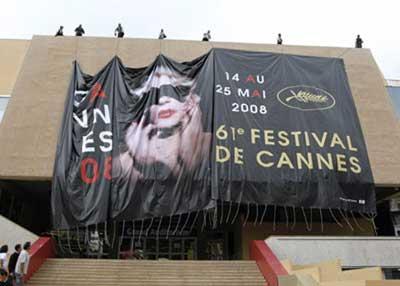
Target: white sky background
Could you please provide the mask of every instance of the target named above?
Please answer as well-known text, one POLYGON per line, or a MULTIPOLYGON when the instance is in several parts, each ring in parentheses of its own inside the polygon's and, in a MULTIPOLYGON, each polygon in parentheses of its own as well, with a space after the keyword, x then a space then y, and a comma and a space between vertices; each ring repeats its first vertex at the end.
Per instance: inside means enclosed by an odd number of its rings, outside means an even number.
POLYGON ((360 34, 364 41, 364 47, 371 49, 385 77, 389 79, 400 79, 400 0, 363 1, 347 0, 273 0, 203 0, 199 1, 181 0, 149 0, 145 1, 111 0, 0 0, 0 38, 31 38, 32 34, 54 35, 60 24, 64 26, 64 34, 71 35, 78 24, 82 24, 88 36, 112 36, 117 23, 121 22, 127 37, 154 38, 158 36, 160 28, 164 28, 169 39, 179 39, 200 40, 206 30, 211 29, 212 40, 221 41, 266 43, 275 43, 277 34, 282 33, 284 44, 293 45, 307 45, 353 47, 356 35, 360 34))

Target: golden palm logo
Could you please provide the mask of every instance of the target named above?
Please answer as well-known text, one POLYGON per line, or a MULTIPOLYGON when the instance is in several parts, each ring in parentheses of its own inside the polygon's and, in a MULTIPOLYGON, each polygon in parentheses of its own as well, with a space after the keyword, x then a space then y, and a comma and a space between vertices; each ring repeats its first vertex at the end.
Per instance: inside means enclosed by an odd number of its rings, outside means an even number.
POLYGON ((290 108, 304 111, 323 110, 332 108, 335 104, 335 98, 331 94, 326 91, 322 89, 310 86, 290 86, 292 87, 287 87, 278 92, 277 97, 280 102, 284 105, 290 108))
POLYGON ((292 90, 290 90, 290 91, 293 96, 285 98, 287 103, 293 99, 299 100, 297 101, 308 103, 306 102, 322 103, 327 102, 328 99, 326 95, 320 95, 314 94, 310 92, 303 91, 301 90, 296 93, 292 90))

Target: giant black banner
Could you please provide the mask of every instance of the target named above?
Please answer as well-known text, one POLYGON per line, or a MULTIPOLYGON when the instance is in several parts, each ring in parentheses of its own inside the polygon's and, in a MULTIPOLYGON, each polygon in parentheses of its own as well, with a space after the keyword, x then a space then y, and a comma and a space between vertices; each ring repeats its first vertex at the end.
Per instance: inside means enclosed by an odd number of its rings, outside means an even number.
POLYGON ((138 69, 126 68, 117 57, 95 76, 84 75, 76 62, 67 98, 64 116, 58 144, 52 191, 52 205, 55 227, 60 228, 88 225, 109 220, 140 219, 186 213, 217 207, 217 201, 266 205, 274 205, 317 208, 333 208, 363 212, 375 212, 375 195, 372 175, 360 125, 343 64, 342 59, 312 57, 267 53, 214 49, 205 55, 188 63, 178 63, 161 55, 148 67, 138 69))

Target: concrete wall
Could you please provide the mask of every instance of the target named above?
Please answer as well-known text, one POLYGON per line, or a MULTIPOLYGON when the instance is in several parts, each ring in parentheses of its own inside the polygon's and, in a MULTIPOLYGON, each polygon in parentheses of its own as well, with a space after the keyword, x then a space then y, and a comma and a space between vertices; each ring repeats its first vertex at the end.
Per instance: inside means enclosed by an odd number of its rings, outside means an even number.
POLYGON ((378 185, 400 186, 400 127, 396 119, 385 88, 385 83, 369 49, 335 48, 256 44, 225 43, 211 42, 164 40, 99 38, 83 37, 53 37, 35 36, 32 40, 13 91, 11 99, 0 128, 0 178, 49 180, 52 175, 58 133, 60 126, 66 93, 71 74, 71 62, 77 59, 86 73, 96 73, 115 55, 120 56, 126 66, 137 67, 149 65, 160 52, 178 61, 190 60, 203 54, 213 47, 297 54, 302 55, 334 57, 343 58, 365 138, 374 177, 378 185))
POLYGON ((314 236, 318 235, 329 236, 367 236, 374 235, 374 231, 372 225, 365 220, 358 220, 359 224, 363 230, 359 229, 352 221, 353 230, 343 222, 343 227, 341 227, 335 223, 324 223, 322 233, 321 225, 318 218, 316 218, 310 231, 306 231, 306 224, 298 222, 292 230, 290 221, 289 228, 284 224, 277 223, 274 231, 273 223, 264 223, 255 225, 251 222, 242 227, 242 259, 249 259, 249 246, 251 241, 256 240, 264 240, 271 236, 284 236, 289 235, 294 236, 298 235, 305 236, 314 236))
POLYGON ((0 40, 0 95, 10 95, 15 83, 21 66, 25 55, 28 49, 30 42, 29 40, 0 40))
POLYGON ((0 214, 0 245, 8 244, 9 248, 9 253, 12 253, 14 249, 14 246, 18 243, 22 244, 28 241, 34 243, 38 238, 38 236, 32 233, 2 216, 0 214))
POLYGON ((265 240, 265 242, 278 258, 281 261, 289 259, 294 265, 317 264, 323 261, 328 261, 334 259, 339 259, 344 268, 374 267, 378 266, 384 268, 399 268, 400 264, 400 237, 381 237, 367 236, 359 237, 355 236, 347 237, 342 236, 338 233, 333 236, 293 236, 273 236, 265 240))

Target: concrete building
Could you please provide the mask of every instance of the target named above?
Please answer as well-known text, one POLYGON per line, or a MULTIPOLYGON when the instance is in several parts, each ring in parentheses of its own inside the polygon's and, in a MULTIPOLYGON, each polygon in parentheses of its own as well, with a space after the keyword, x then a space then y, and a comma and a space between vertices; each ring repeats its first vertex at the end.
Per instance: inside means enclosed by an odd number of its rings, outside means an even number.
MULTIPOLYGON (((380 204, 400 192, 400 128, 399 119, 396 115, 394 104, 400 110, 400 94, 386 87, 386 83, 370 51, 366 49, 253 44, 165 40, 97 38, 93 37, 58 37, 34 36, 31 41, 0 40, 0 115, 3 119, 0 125, 0 214, 38 234, 51 231, 49 201, 56 146, 73 61, 77 60, 85 72, 93 74, 102 68, 113 56, 118 55, 128 67, 141 67, 149 64, 161 53, 177 61, 186 61, 196 58, 214 47, 313 56, 343 58, 345 67, 367 147, 370 163, 377 189, 377 199, 380 204)), ((254 210, 250 214, 250 223, 244 225, 241 221, 216 229, 208 229, 203 233, 191 234, 163 242, 168 250, 162 253, 171 259, 171 244, 194 244, 195 258, 209 258, 210 252, 225 259, 240 258, 248 258, 248 245, 251 240, 264 239, 271 235, 309 235, 374 235, 375 231, 372 223, 362 218, 354 218, 355 223, 347 228, 345 220, 339 225, 331 219, 324 222, 322 230, 320 222, 315 222, 311 229, 307 222, 299 220, 293 228, 287 226, 284 216, 280 213, 274 223, 273 221, 270 209, 263 224, 254 225, 254 210)), ((147 253, 159 258, 164 246, 150 238, 144 244, 148 246, 147 253), (154 242, 158 246, 149 248, 154 242)), ((384 229, 387 222, 387 217, 385 213, 378 225, 378 233, 384 229)), ((177 251, 176 255, 187 259, 187 253, 177 251)), ((121 239, 121 246, 134 242, 121 239)), ((383 234, 390 233, 390 227, 383 234)))

